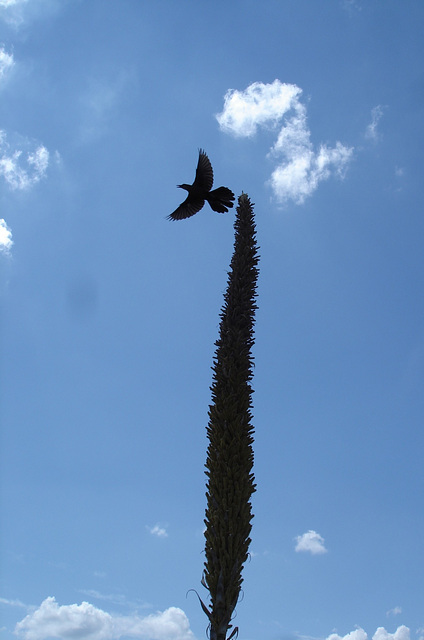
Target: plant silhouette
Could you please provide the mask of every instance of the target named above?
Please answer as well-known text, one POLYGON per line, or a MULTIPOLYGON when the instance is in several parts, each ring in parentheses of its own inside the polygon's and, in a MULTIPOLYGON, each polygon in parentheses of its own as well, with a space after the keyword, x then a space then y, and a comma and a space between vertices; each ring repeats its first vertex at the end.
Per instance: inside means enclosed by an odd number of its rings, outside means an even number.
POLYGON ((238 200, 235 224, 235 244, 222 311, 219 334, 213 366, 212 403, 209 408, 209 420, 207 431, 209 441, 206 464, 207 486, 207 505, 205 517, 205 553, 206 557, 202 584, 209 590, 210 600, 209 608, 200 600, 203 610, 209 618, 210 640, 229 640, 238 632, 237 628, 232 629, 231 622, 241 589, 243 566, 248 556, 252 519, 251 496, 255 489, 253 470, 253 461, 252 390, 251 386, 253 361, 251 350, 254 343, 254 320, 257 307, 255 303, 259 260, 257 249, 253 207, 247 195, 243 193, 238 200))

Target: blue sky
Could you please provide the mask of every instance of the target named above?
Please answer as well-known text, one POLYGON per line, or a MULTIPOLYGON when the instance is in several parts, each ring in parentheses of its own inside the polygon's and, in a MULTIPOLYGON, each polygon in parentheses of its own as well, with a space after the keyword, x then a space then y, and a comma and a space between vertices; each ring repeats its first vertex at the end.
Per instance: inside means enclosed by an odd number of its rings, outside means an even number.
POLYGON ((214 167, 215 183, 249 195, 254 203, 261 257, 255 351, 254 406, 256 482, 251 552, 236 620, 242 640, 422 640, 424 636, 423 540, 424 222, 423 212, 424 110, 424 5, 419 1, 277 0, 221 2, 114 0, 0 0, 0 134, 1 456, 2 514, 0 607, 2 640, 119 640, 201 640, 207 621, 191 588, 202 591, 206 434, 213 354, 233 242, 234 210, 222 216, 206 208, 189 220, 172 223, 165 218, 182 200, 175 185, 193 180, 199 146, 206 150, 214 167))

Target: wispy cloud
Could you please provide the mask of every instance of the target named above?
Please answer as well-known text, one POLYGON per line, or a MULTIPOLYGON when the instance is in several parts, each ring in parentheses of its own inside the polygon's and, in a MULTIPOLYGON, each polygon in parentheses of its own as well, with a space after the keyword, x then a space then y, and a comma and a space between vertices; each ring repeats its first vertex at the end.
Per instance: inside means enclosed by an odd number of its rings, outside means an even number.
POLYGON ((224 107, 222 112, 216 116, 221 130, 237 137, 252 137, 260 126, 279 130, 276 142, 272 147, 269 155, 277 160, 277 166, 273 172, 269 181, 278 202, 284 203, 291 199, 299 205, 316 190, 320 182, 334 175, 342 178, 353 155, 353 148, 346 146, 339 142, 333 147, 322 144, 318 150, 314 149, 310 138, 311 134, 307 124, 307 109, 300 99, 302 91, 297 85, 283 83, 276 80, 269 84, 257 82, 249 85, 245 91, 229 90, 224 97, 224 107))
POLYGON ((102 136, 107 132, 113 117, 116 112, 123 94, 128 84, 132 79, 132 74, 128 71, 122 71, 113 77, 105 78, 93 77, 88 80, 86 88, 82 93, 79 100, 81 121, 78 136, 78 140, 80 144, 90 142, 102 136))
POLYGON ((360 11, 363 9, 358 1, 359 0, 341 0, 341 2, 342 8, 349 12, 350 15, 351 13, 351 16, 354 11, 360 11))
MULTIPOLYGON (((410 631, 408 627, 401 624, 394 633, 390 633, 383 627, 378 627, 371 640, 410 640, 410 631)), ((329 635, 326 640, 368 640, 368 634, 360 627, 342 637, 336 633, 329 635)))
POLYGON ((122 594, 103 594, 96 590, 92 589, 82 589, 78 591, 87 597, 110 602, 114 604, 126 604, 126 597, 122 594))
POLYGON ((11 8, 18 5, 21 5, 27 2, 29 0, 0 0, 0 7, 5 8, 11 8))
MULTIPOLYGON (((308 552, 314 555, 323 554, 327 552, 324 542, 324 538, 314 530, 309 530, 309 531, 295 538, 296 542, 295 551, 298 552, 308 552)), ((357 638, 353 640, 361 640, 357 638)))
POLYGON ((3 46, 0 46, 0 82, 4 78, 7 73, 11 70, 14 65, 14 61, 13 54, 7 53, 3 46))
POLYGON ((78 591, 91 599, 94 599, 102 601, 109 602, 113 604, 128 607, 137 610, 141 608, 145 609, 153 607, 149 603, 138 601, 137 602, 128 600, 124 594, 105 594, 93 589, 82 589, 78 591))
POLYGON ((402 613, 402 608, 399 606, 395 606, 395 607, 387 611, 386 614, 387 617, 399 615, 402 613))
POLYGON ((168 534, 165 528, 162 527, 158 524, 154 525, 156 526, 151 527, 147 527, 147 528, 151 534, 156 536, 160 538, 164 538, 168 537, 168 534))
POLYGON ((188 618, 181 609, 174 607, 143 617, 137 615, 127 616, 114 616, 86 602, 60 606, 53 597, 49 597, 37 608, 16 624, 15 631, 16 636, 25 640, 43 640, 47 638, 61 638, 61 640, 116 640, 129 636, 143 640, 194 640, 194 636, 190 629, 188 618))
POLYGON ((365 138, 376 141, 379 136, 377 129, 379 122, 383 115, 384 110, 381 105, 378 105, 372 109, 371 114, 371 122, 367 127, 365 133, 365 138))
POLYGON ((23 21, 23 7, 27 4, 28 0, 0 0, 0 17, 4 19, 7 23, 13 26, 19 26, 23 21))
POLYGON ((43 145, 39 145, 34 148, 34 144, 27 142, 23 142, 27 150, 19 149, 12 149, 6 139, 6 133, 0 130, 0 175, 12 189, 25 190, 31 187, 40 181, 46 174, 49 162, 49 152, 43 145))
POLYGON ((9 255, 13 244, 12 235, 11 229, 9 228, 4 219, 0 219, 0 252, 9 255))
POLYGON ((7 606, 23 608, 27 609, 29 607, 17 599, 9 599, 1 597, 0 598, 0 604, 2 604, 7 606))
POLYGON ((0 19, 2 19, 11 27, 17 29, 27 24, 35 19, 41 18, 45 18, 53 14, 62 8, 68 0, 0 0, 0 19))

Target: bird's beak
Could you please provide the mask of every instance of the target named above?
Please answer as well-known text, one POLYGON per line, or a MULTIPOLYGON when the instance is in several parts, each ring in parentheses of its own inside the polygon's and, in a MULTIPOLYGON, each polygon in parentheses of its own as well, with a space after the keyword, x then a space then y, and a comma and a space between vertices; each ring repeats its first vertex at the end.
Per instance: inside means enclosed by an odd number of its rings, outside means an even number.
POLYGON ((182 188, 182 185, 177 185, 176 184, 177 188, 182 188))

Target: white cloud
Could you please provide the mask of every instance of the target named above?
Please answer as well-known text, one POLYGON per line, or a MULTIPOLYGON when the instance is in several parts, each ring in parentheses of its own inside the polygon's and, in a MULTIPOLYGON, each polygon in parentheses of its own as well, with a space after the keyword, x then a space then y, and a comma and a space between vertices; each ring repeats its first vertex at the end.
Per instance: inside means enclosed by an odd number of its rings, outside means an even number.
POLYGON ((351 158, 353 150, 337 142, 335 148, 330 148, 325 145, 321 146, 318 152, 313 152, 310 146, 297 146, 291 154, 284 152, 287 162, 278 166, 271 175, 270 183, 278 200, 282 202, 291 199, 299 205, 316 190, 320 182, 327 179, 334 173, 343 179, 347 165, 351 158))
MULTIPOLYGON (((408 627, 401 624, 393 634, 388 632, 384 627, 378 627, 371 640, 410 640, 410 631, 408 627)), ((360 627, 342 637, 336 633, 329 635, 325 640, 368 640, 368 634, 360 627)))
POLYGON ((6 52, 3 46, 0 46, 0 82, 6 74, 14 65, 14 60, 13 55, 6 52))
POLYGON ((28 153, 27 159, 29 164, 33 167, 35 173, 40 177, 44 175, 47 169, 49 162, 49 153, 47 149, 43 146, 39 146, 33 153, 28 153))
POLYGON ((388 632, 384 627, 379 627, 373 636, 373 640, 410 640, 410 631, 408 627, 401 625, 397 629, 393 634, 388 632))
POLYGON ((293 107, 302 92, 296 85, 281 83, 278 79, 269 85, 258 82, 251 84, 245 91, 229 90, 224 97, 224 108, 222 113, 216 116, 221 129, 225 132, 242 137, 255 135, 258 125, 276 125, 287 111, 293 107))
POLYGON ((371 123, 366 127, 365 137, 372 140, 377 140, 378 138, 377 126, 383 114, 383 107, 380 105, 378 105, 372 109, 371 114, 371 123))
MULTIPOLYGON (((296 543, 295 552, 308 552, 314 555, 327 553, 324 542, 324 538, 314 530, 310 530, 303 534, 296 537, 296 543)), ((363 639, 356 638, 352 640, 361 640, 363 639)))
POLYGON ((168 537, 168 534, 165 528, 159 526, 159 524, 157 524, 153 527, 147 527, 149 531, 151 534, 156 536, 162 538, 168 537))
MULTIPOLYGON (((7 254, 9 254, 13 244, 12 237, 12 233, 10 229, 6 223, 4 219, 0 219, 0 252, 7 254)), ((1 602, 5 603, 4 599, 0 599, 0 603, 1 602)))
MULTIPOLYGON (((37 146, 34 151, 27 150, 26 153, 21 149, 12 150, 6 140, 6 136, 5 132, 0 130, 0 174, 12 189, 26 190, 36 184, 45 176, 49 162, 49 151, 42 145, 37 146)), ((23 145, 27 147, 31 145, 27 142, 23 145)))
POLYGON ((399 606, 395 606, 395 607, 391 609, 386 612, 386 616, 394 616, 398 615, 402 613, 402 608, 399 606))
POLYGON ((84 601, 79 605, 75 604, 59 606, 54 597, 50 597, 43 601, 39 608, 27 615, 22 621, 18 622, 15 628, 15 635, 26 640, 44 640, 48 638, 59 638, 63 640, 116 640, 123 637, 129 636, 143 640, 194 640, 194 636, 190 629, 187 617, 181 609, 175 607, 171 607, 162 612, 151 614, 143 618, 137 615, 129 616, 114 616, 84 601))
POLYGON ((216 116, 220 127, 223 131, 238 137, 252 137, 260 126, 273 129, 280 127, 276 142, 271 149, 270 156, 278 159, 278 165, 273 172, 269 182, 278 201, 282 203, 292 200, 299 205, 316 190, 320 182, 327 179, 332 175, 343 177, 348 164, 353 154, 353 149, 339 142, 332 148, 322 144, 317 152, 310 141, 310 131, 307 125, 307 114, 305 105, 300 101, 302 90, 295 85, 282 83, 277 79, 273 83, 265 84, 258 82, 252 84, 245 91, 229 90, 224 98, 224 107, 222 112, 216 116))
POLYGON ((344 636, 341 636, 336 633, 334 633, 327 637, 326 640, 367 640, 368 638, 367 634, 362 628, 358 628, 353 631, 349 633, 344 636))

